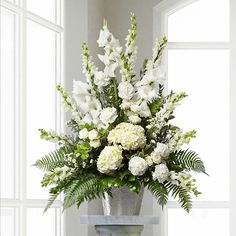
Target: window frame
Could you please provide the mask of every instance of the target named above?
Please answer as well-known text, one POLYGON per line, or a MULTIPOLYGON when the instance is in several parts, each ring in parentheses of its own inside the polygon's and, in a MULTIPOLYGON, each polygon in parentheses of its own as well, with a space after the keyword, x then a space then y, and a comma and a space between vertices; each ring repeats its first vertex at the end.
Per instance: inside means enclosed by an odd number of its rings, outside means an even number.
MULTIPOLYGON (((64 18, 63 14, 64 10, 64 0, 54 0, 55 4, 55 23, 52 22, 32 12, 27 10, 27 0, 22 0, 12 2, 5 0, 1 0, 0 6, 12 13, 18 18, 17 25, 13 24, 16 30, 14 43, 17 47, 15 54, 16 60, 18 61, 16 70, 14 73, 18 75, 15 77, 20 79, 15 82, 15 88, 16 94, 14 100, 16 101, 15 108, 15 140, 16 148, 15 152, 19 153, 18 159, 15 155, 16 162, 13 168, 16 170, 16 176, 14 176, 14 191, 13 198, 4 198, 0 199, 1 203, 1 208, 9 208, 14 210, 14 222, 15 226, 14 233, 15 236, 23 236, 27 235, 27 209, 34 208, 44 208, 47 203, 47 199, 30 199, 26 197, 27 177, 26 138, 26 103, 27 99, 26 96, 27 66, 26 50, 27 46, 27 21, 29 20, 55 33, 55 52, 54 56, 55 62, 55 86, 59 83, 64 84, 63 76, 64 74, 63 50, 64 34, 64 18)), ((65 236, 64 217, 61 212, 62 203, 60 199, 55 201, 52 207, 55 212, 55 236, 65 236)), ((61 108, 60 97, 57 93, 55 101, 56 118, 55 123, 55 127, 58 132, 64 131, 64 114, 61 108)))
MULTIPOLYGON (((236 165, 236 146, 235 144, 236 136, 236 71, 235 67, 236 61, 236 2, 233 0, 228 0, 230 5, 230 18, 229 16, 230 32, 229 41, 223 42, 171 42, 167 44, 167 49, 225 49, 229 50, 230 60, 229 62, 230 66, 230 133, 230 155, 229 159, 230 167, 229 166, 230 174, 230 191, 229 195, 230 195, 229 201, 203 201, 193 202, 193 208, 228 208, 230 213, 230 236, 236 235, 236 228, 235 224, 236 214, 236 191, 233 186, 236 186, 236 173, 235 169, 236 165)), ((199 0, 163 0, 153 8, 153 42, 155 42, 156 38, 160 38, 164 35, 168 36, 168 17, 179 10, 199 0)), ((157 209, 154 203, 153 212, 161 217, 160 227, 156 229, 161 236, 168 236, 168 208, 179 208, 178 204, 177 202, 169 201, 163 212, 157 209)), ((166 71, 168 71, 168 63, 167 52, 163 58, 163 65, 166 71)), ((166 88, 168 85, 168 81, 166 81, 166 88)))

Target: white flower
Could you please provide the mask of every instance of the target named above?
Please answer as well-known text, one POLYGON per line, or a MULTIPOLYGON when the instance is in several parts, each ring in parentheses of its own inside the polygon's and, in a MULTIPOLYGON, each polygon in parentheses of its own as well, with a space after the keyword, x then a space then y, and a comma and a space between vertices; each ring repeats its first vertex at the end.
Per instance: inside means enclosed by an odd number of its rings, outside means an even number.
POLYGON ((171 183, 178 186, 179 184, 179 180, 178 182, 179 175, 174 171, 170 171, 170 177, 169 175, 170 181, 171 183))
POLYGON ((146 101, 144 101, 140 104, 139 108, 140 106, 140 110, 139 115, 142 117, 146 117, 144 118, 149 117, 151 116, 151 112, 148 105, 146 101))
POLYGON ((119 97, 123 99, 129 100, 133 97, 134 93, 134 88, 130 83, 126 81, 127 82, 121 82, 118 87, 119 92, 118 93, 119 97))
POLYGON ((129 119, 131 123, 136 124, 140 123, 141 122, 141 118, 139 116, 135 115, 131 115, 130 117, 129 115, 129 119))
POLYGON ((161 153, 159 153, 154 150, 151 154, 151 157, 152 161, 156 164, 160 164, 162 159, 161 155, 159 154, 161 153))
POLYGON ((170 174, 168 169, 166 165, 164 164, 158 164, 160 165, 156 165, 155 168, 154 172, 152 172, 152 176, 154 181, 158 180, 161 183, 165 182, 168 178, 170 174))
POLYGON ((146 161, 142 158, 138 156, 134 156, 136 157, 132 157, 129 162, 129 166, 128 168, 133 175, 136 176, 140 176, 144 174, 148 167, 148 165, 146 161))
POLYGON ((104 70, 104 72, 105 76, 110 78, 111 77, 115 77, 115 71, 118 66, 118 63, 112 63, 108 65, 107 65, 104 70))
POLYGON ((152 166, 153 165, 153 161, 151 156, 149 155, 150 156, 146 156, 145 159, 148 165, 148 166, 152 166))
POLYGON ((108 142, 111 143, 121 144, 124 149, 127 150, 136 150, 145 146, 146 142, 146 139, 143 127, 139 126, 140 125, 135 125, 128 123, 123 122, 118 125, 112 130, 109 133, 108 138, 108 142))
POLYGON ((101 144, 100 140, 98 139, 94 139, 90 141, 90 146, 94 148, 98 148, 101 144))
POLYGON ((94 83, 100 88, 106 86, 110 83, 110 77, 109 77, 104 74, 105 73, 101 71, 97 71, 95 72, 94 83))
POLYGON ((79 137, 80 139, 84 139, 88 138, 88 132, 87 128, 83 128, 83 129, 79 131, 79 137))
POLYGON ((99 38, 97 41, 97 42, 99 46, 99 47, 103 47, 107 46, 107 45, 109 42, 109 40, 111 36, 111 34, 106 25, 104 27, 103 25, 103 30, 100 31, 99 38))
POLYGON ((108 108, 104 108, 101 112, 100 116, 100 120, 103 121, 101 122, 107 126, 109 124, 113 123, 116 119, 118 117, 116 109, 113 107, 106 107, 108 108))
POLYGON ((97 130, 93 129, 94 130, 89 131, 88 136, 90 140, 93 140, 98 139, 98 134, 97 130))
POLYGON ((167 145, 163 143, 157 143, 156 148, 153 150, 158 153, 159 153, 161 157, 167 157, 169 154, 169 150, 168 145, 167 145))
POLYGON ((104 173, 108 173, 115 170, 121 165, 123 158, 122 153, 122 149, 118 146, 106 146, 101 152, 98 158, 97 163, 97 167, 99 172, 104 173))

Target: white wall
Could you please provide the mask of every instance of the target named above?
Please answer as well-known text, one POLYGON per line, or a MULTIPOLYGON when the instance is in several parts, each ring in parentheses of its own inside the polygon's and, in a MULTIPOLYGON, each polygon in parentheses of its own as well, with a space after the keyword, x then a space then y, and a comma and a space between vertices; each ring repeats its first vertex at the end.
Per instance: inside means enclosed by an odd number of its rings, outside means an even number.
MULTIPOLYGON (((139 49, 138 56, 137 70, 138 72, 144 58, 150 57, 152 52, 151 48, 153 44, 153 7, 161 0, 65 0, 65 13, 66 17, 65 26, 66 30, 65 35, 65 72, 66 86, 70 91, 72 88, 72 83, 73 79, 85 79, 82 73, 81 58, 81 45, 84 41, 88 42, 92 54, 97 65, 101 65, 96 56, 96 54, 100 52, 96 42, 104 18, 106 18, 110 29, 116 37, 120 39, 121 44, 124 45, 124 40, 130 24, 130 12, 136 13, 138 24, 138 45, 139 49)), ((79 214, 102 214, 101 205, 99 199, 88 204, 84 204, 79 211, 74 208, 67 211, 66 223, 67 227, 67 232, 66 236, 95 236, 96 234, 93 228, 79 225, 79 214)), ((142 211, 142 215, 152 215, 153 211, 152 196, 147 191, 144 197, 144 201, 142 211)), ((156 231, 153 231, 153 227, 146 227, 143 235, 146 236, 156 235, 156 231)))

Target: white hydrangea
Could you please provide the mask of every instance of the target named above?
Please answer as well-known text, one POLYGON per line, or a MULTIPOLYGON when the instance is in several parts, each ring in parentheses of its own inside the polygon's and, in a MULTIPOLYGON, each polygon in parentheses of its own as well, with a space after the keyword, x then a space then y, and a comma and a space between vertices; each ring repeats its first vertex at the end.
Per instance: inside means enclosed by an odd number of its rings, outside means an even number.
POLYGON ((104 108, 101 112, 100 117, 100 119, 105 126, 109 126, 107 125, 110 124, 114 122, 118 116, 117 113, 116 109, 113 107, 106 107, 108 108, 104 108))
POLYGON ((161 157, 167 157, 169 154, 169 150, 168 145, 167 145, 163 143, 157 143, 156 148, 154 150, 155 152, 160 154, 161 157))
POLYGON ((158 180, 161 183, 166 182, 164 181, 168 180, 168 178, 170 174, 168 167, 167 168, 166 164, 158 164, 160 165, 156 165, 155 168, 154 172, 152 172, 152 176, 154 181, 158 180))
POLYGON ((134 87, 127 81, 123 82, 121 82, 118 87, 118 93, 119 97, 126 100, 130 100, 133 97, 134 93, 134 87))
POLYGON ((129 123, 123 122, 118 125, 112 130, 109 133, 108 138, 108 142, 110 143, 121 144, 124 149, 127 150, 136 150, 145 146, 146 142, 146 139, 143 127, 142 127, 138 125, 134 125, 129 123))
POLYGON ((136 156, 131 158, 128 165, 130 166, 128 168, 131 173, 135 176, 142 176, 144 174, 148 167, 148 163, 142 158, 138 156, 136 156))
POLYGON ((90 140, 94 140, 99 138, 99 135, 97 130, 93 129, 94 130, 89 131, 88 136, 90 140))
POLYGON ((87 128, 83 128, 83 129, 79 131, 79 137, 80 139, 84 139, 88 138, 88 136, 89 132, 88 132, 87 128))
POLYGON ((99 172, 107 174, 108 173, 117 169, 121 164, 123 159, 121 147, 114 145, 116 146, 106 146, 101 152, 98 158, 97 163, 97 168, 99 172))

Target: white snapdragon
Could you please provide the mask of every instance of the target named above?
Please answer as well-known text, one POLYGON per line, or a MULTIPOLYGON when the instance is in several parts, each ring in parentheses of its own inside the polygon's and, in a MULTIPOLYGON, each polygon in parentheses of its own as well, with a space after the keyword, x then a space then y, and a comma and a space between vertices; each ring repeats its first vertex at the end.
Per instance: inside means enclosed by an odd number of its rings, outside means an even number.
POLYGON ((101 112, 100 117, 100 119, 105 126, 109 126, 108 125, 113 123, 116 119, 118 117, 116 109, 113 107, 106 107, 108 108, 104 108, 101 112))
POLYGON ((109 133, 108 138, 108 142, 110 143, 121 144, 124 149, 127 150, 136 150, 145 146, 146 142, 146 139, 143 127, 139 126, 140 125, 135 125, 128 123, 123 122, 118 125, 112 130, 109 133))
POLYGON ((131 173, 135 176, 142 176, 146 171, 148 167, 148 163, 142 158, 138 156, 134 156, 136 157, 132 157, 129 162, 129 166, 128 168, 131 173))
POLYGON ((168 180, 169 175, 170 175, 168 167, 164 164, 158 164, 160 165, 156 165, 155 168, 154 172, 152 172, 152 176, 154 181, 158 180, 160 183, 164 183, 167 179, 168 180))
POLYGON ((56 167, 53 172, 54 172, 55 175, 53 180, 54 182, 58 181, 62 181, 63 180, 67 177, 71 175, 71 168, 67 167, 69 166, 64 165, 63 167, 56 167))
POLYGON ((79 137, 80 139, 84 139, 88 138, 88 136, 89 132, 88 132, 87 128, 83 128, 83 129, 79 131, 79 137))
POLYGON ((127 81, 123 82, 121 82, 118 87, 118 93, 119 97, 126 100, 130 100, 133 97, 134 93, 134 87, 127 81))
POLYGON ((97 161, 97 165, 98 171, 102 173, 106 173, 106 174, 117 169, 121 165, 123 158, 122 153, 122 149, 118 146, 106 146, 101 152, 99 156, 97 161))

